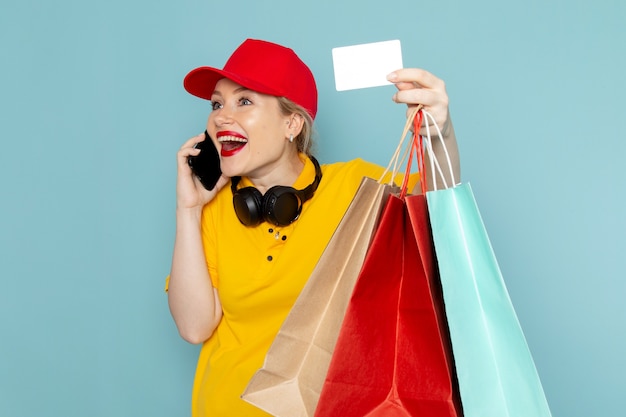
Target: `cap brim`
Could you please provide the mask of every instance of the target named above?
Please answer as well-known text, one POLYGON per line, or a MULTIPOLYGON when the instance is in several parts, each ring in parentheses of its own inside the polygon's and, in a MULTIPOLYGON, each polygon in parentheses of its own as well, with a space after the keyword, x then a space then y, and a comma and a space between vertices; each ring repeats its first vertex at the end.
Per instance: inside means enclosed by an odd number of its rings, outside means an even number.
POLYGON ((217 82, 223 78, 229 79, 251 90, 261 93, 280 97, 280 93, 266 86, 259 83, 226 71, 211 67, 199 67, 189 72, 184 79, 184 89, 193 95, 207 100, 211 100, 217 82))

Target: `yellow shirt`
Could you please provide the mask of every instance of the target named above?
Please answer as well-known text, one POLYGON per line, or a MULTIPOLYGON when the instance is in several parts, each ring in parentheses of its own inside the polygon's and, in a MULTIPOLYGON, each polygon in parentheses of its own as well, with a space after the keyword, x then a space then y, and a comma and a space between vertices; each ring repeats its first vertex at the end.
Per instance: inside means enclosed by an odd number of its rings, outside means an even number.
MULTIPOLYGON (((204 208, 202 220, 203 243, 209 270, 213 284, 218 290, 223 310, 223 317, 213 335, 203 344, 198 361, 192 397, 192 417, 270 416, 239 398, 253 374, 262 366, 266 354, 274 338, 351 201, 363 177, 367 176, 378 180, 384 170, 380 167, 358 159, 349 162, 322 166, 323 178, 313 198, 304 203, 302 212, 298 220, 286 227, 277 227, 267 223, 254 227, 245 227, 239 222, 234 211, 230 187, 226 187, 204 208)), ((302 190, 314 180, 314 166, 306 157, 305 168, 292 187, 302 190)), ((250 185, 244 179, 240 187, 250 185)), ((412 184, 418 177, 412 176, 412 184)))

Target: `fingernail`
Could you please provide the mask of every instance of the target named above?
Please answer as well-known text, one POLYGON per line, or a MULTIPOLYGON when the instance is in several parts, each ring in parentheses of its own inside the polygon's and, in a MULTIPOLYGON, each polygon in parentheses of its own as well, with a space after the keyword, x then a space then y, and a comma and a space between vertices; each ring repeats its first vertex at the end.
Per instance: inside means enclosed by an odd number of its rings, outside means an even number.
POLYGON ((387 80, 391 82, 397 80, 398 76, 395 72, 393 72, 387 75, 387 80))

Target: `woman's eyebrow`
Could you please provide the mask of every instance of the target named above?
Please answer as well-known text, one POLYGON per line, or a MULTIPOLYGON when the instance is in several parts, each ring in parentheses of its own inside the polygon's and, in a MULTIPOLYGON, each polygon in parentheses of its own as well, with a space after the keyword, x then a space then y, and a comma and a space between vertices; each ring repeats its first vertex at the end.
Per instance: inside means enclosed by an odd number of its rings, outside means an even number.
POLYGON ((247 88, 242 86, 243 87, 240 87, 234 90, 235 93, 238 93, 246 91, 247 92, 251 92, 253 91, 247 88))
MULTIPOLYGON (((247 88, 242 86, 242 87, 237 88, 232 92, 235 93, 235 94, 243 92, 252 92, 254 91, 247 88)), ((214 90, 213 95, 223 96, 221 92, 218 90, 214 90)))

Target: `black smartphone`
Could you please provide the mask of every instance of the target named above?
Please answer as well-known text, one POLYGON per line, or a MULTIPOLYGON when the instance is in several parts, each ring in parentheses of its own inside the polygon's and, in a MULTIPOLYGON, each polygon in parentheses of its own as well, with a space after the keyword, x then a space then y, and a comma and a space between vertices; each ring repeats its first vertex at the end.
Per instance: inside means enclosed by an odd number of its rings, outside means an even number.
POLYGON ((195 148, 200 149, 200 153, 196 156, 188 156, 188 163, 194 173, 199 179, 203 186, 208 190, 212 190, 215 186, 221 175, 220 160, 218 152, 212 140, 207 131, 205 131, 205 140, 196 144, 195 148))

